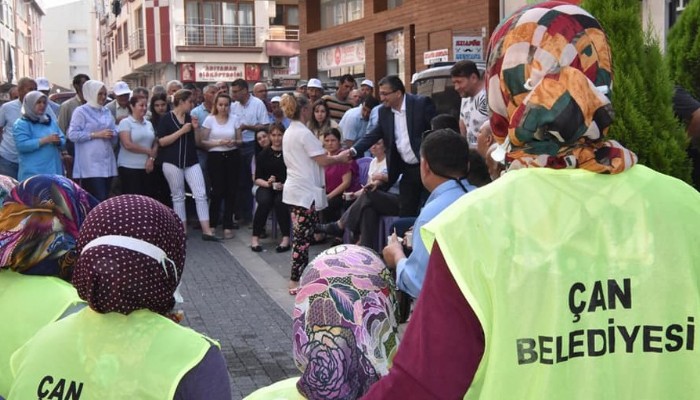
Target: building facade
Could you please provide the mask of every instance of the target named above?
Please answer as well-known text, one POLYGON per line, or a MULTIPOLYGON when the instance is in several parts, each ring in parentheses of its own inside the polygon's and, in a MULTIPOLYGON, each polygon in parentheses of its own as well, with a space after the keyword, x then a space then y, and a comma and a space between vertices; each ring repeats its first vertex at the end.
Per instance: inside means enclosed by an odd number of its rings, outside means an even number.
POLYGON ((295 75, 288 70, 289 59, 298 56, 298 18, 294 19, 295 1, 289 0, 289 4, 274 1, 230 0, 211 1, 195 0, 97 0, 102 2, 96 12, 100 34, 101 77, 108 86, 119 80, 125 80, 131 85, 150 86, 174 79, 199 86, 219 81, 231 81, 242 78, 252 83, 261 81, 272 82, 276 79, 287 79, 295 75))
POLYGON ((58 85, 65 88, 71 88, 73 76, 83 73, 93 78, 98 79, 97 37, 95 31, 95 21, 91 17, 94 11, 93 5, 84 1, 78 0, 73 2, 61 5, 48 7, 44 21, 45 69, 45 76, 52 85, 58 85), (76 18, 76 16, 85 16, 85 18, 76 18))
POLYGON ((485 56, 488 35, 499 22, 499 0, 473 0, 457 3, 447 0, 422 1, 410 0, 301 0, 300 5, 301 38, 301 75, 305 78, 317 77, 326 82, 345 74, 377 80, 389 74, 398 74, 406 84, 410 83, 412 74, 422 70, 434 62, 462 59, 482 60, 485 56))
POLYGON ((2 61, 0 68, 0 81, 3 85, 15 83, 20 78, 26 76, 35 77, 44 75, 44 50, 42 38, 42 19, 45 14, 43 2, 39 0, 0 0, 0 53, 2 61))

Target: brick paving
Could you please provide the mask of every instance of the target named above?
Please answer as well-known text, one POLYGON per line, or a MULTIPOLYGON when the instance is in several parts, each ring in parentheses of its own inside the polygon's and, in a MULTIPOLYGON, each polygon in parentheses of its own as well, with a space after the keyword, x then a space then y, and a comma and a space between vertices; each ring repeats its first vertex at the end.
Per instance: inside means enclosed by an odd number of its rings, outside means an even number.
POLYGON ((219 341, 231 376, 233 399, 240 399, 258 388, 292 376, 300 375, 291 358, 291 319, 287 310, 283 310, 261 287, 231 254, 224 245, 201 241, 198 231, 193 231, 188 241, 186 267, 182 282, 181 292, 185 300, 181 307, 185 313, 184 324, 219 341))

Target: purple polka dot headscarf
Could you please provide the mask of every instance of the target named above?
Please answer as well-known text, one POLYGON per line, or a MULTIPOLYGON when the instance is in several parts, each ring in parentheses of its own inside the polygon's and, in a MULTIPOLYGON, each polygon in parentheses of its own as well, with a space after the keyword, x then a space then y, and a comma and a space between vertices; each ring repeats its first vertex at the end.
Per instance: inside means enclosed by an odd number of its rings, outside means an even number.
POLYGON ((88 302, 91 308, 100 313, 116 312, 126 314, 141 309, 147 309, 160 314, 166 314, 175 306, 174 294, 183 271, 185 260, 185 238, 181 222, 172 210, 148 197, 136 195, 122 195, 102 202, 89 214, 80 231, 78 243, 79 258, 74 272, 73 283, 82 299, 88 302), (143 249, 161 252, 161 257, 150 256, 143 249))

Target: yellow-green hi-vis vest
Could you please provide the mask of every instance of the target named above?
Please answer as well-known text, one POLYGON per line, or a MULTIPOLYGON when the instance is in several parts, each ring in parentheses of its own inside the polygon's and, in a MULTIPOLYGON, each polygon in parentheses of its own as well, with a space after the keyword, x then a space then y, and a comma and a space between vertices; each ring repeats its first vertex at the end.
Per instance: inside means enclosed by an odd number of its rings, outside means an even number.
POLYGON ((429 250, 435 239, 455 280, 477 316, 485 334, 485 351, 465 399, 697 399, 700 394, 700 353, 695 322, 700 313, 700 195, 688 185, 639 165, 619 175, 603 175, 581 170, 528 169, 509 172, 495 182, 456 202, 423 228, 422 235, 429 250))
POLYGON ((99 314, 88 307, 77 313, 62 319, 38 332, 35 337, 13 355, 11 363, 14 380, 9 396, 9 400, 38 399, 85 400, 102 399, 173 399, 178 384, 184 375, 201 361, 212 344, 207 338, 188 328, 182 327, 170 320, 148 310, 139 310, 127 315, 116 313, 99 314))
POLYGON ((244 398, 244 400, 303 400, 306 398, 301 395, 297 389, 296 385, 300 377, 293 377, 280 381, 259 389, 244 398))
POLYGON ((82 302, 73 286, 69 283, 55 277, 23 275, 10 270, 0 270, 0 315, 2 330, 2 336, 0 340, 0 396, 7 397, 11 381, 10 358, 14 352, 27 342, 32 336, 44 326, 60 318, 69 308, 82 302))

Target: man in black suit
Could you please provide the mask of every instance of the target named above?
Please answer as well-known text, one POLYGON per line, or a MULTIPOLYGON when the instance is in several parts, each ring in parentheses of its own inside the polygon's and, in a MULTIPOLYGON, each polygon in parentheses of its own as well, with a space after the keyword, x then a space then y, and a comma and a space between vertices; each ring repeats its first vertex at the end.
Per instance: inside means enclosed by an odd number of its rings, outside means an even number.
POLYGON ((418 216, 423 196, 425 190, 421 182, 419 165, 421 160, 419 154, 423 132, 430 130, 430 122, 437 112, 431 99, 423 96, 406 93, 404 85, 398 76, 392 75, 383 78, 379 82, 379 94, 383 107, 379 108, 378 123, 373 130, 368 132, 354 144, 352 148, 345 150, 353 157, 363 154, 378 140, 383 139, 385 146, 389 181, 386 186, 391 187, 402 174, 399 186, 400 197, 399 202, 399 215, 403 217, 418 216))

